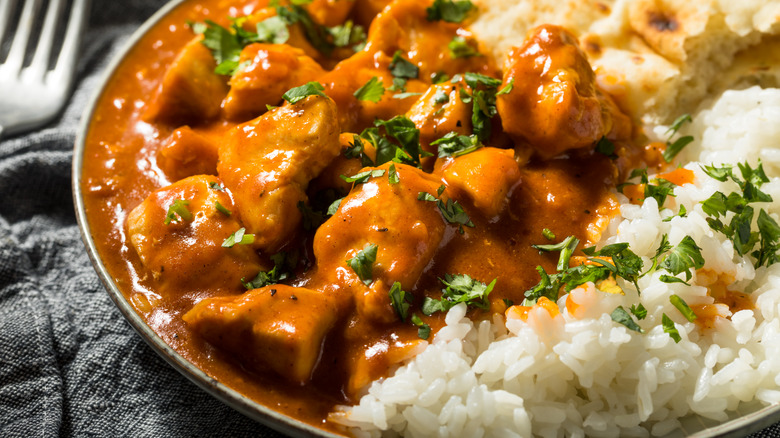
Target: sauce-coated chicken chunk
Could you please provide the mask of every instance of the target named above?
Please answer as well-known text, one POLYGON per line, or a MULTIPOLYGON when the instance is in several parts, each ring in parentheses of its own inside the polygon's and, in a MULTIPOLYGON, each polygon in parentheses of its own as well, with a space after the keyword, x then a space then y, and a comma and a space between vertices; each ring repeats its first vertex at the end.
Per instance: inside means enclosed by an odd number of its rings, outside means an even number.
POLYGON ((330 98, 318 96, 311 96, 295 104, 287 104, 233 129, 220 147, 218 169, 219 175, 234 194, 238 210, 249 233, 255 234, 255 248, 274 253, 300 225, 301 219, 298 203, 307 200, 305 191, 311 179, 317 176, 340 151, 339 130, 335 105, 330 98))
POLYGON ((631 125, 627 117, 620 112, 610 98, 598 89, 593 71, 575 37, 563 28, 546 24, 533 30, 522 47, 514 48, 508 55, 504 70, 504 86, 513 83, 513 91, 497 97, 497 107, 504 129, 516 142, 528 145, 542 158, 551 158, 570 150, 593 147, 603 136, 614 137, 623 137, 631 125))
POLYGON ((343 310, 334 299, 315 291, 278 284, 255 289, 237 297, 218 297, 205 299, 193 307, 182 319, 206 339, 238 355, 254 368, 269 368, 292 381, 301 384, 308 382, 319 359, 323 341, 343 310))
POLYGON ((173 131, 166 142, 161 148, 158 155, 158 166, 173 180, 178 180, 188 176, 208 174, 215 174, 218 157, 218 145, 214 142, 185 125, 173 131))
POLYGON ((250 246, 242 245, 226 248, 221 245, 231 235, 241 228, 233 203, 228 193, 219 189, 220 180, 213 176, 200 175, 187 178, 151 193, 141 204, 131 211, 127 220, 129 240, 145 266, 152 273, 162 295, 166 296, 171 291, 217 290, 227 288, 240 289, 240 278, 254 276, 261 267, 260 259, 250 246), (226 282, 226 278, 235 280, 226 282))
POLYGON ((426 192, 435 196, 441 184, 440 180, 413 167, 395 163, 399 180, 396 185, 389 180, 389 164, 378 167, 386 172, 356 186, 348 196, 342 200, 337 212, 317 230, 314 240, 314 254, 317 261, 317 275, 326 284, 325 288, 344 288, 354 295, 359 314, 372 321, 391 322, 397 318, 391 306, 388 292, 394 282, 400 282, 403 290, 411 290, 438 247, 444 233, 445 223, 435 203, 417 199, 420 192, 426 192), (366 248, 366 245, 377 245, 376 260, 373 264, 370 285, 364 284, 354 270, 344 263, 366 248))
POLYGON ((168 69, 157 92, 145 114, 145 119, 170 123, 178 123, 195 124, 212 119, 218 116, 221 110, 220 105, 228 90, 225 78, 215 73, 216 63, 209 49, 201 43, 203 37, 199 36, 186 45, 168 69))
POLYGON ((225 115, 230 120, 246 120, 257 116, 265 112, 268 105, 275 106, 282 100, 282 95, 288 90, 316 79, 324 73, 322 67, 300 49, 284 44, 251 44, 242 50, 239 62, 240 67, 230 81, 230 90, 223 104, 225 115))

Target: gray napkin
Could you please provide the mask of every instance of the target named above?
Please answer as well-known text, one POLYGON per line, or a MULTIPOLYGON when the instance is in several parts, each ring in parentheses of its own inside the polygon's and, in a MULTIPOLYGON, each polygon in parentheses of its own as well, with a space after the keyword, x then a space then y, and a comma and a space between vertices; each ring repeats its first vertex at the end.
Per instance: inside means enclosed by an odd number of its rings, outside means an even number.
POLYGON ((123 47, 134 29, 166 2, 161 0, 93 0, 91 17, 80 56, 74 93, 65 111, 55 123, 36 132, 0 140, 0 437, 107 436, 159 437, 164 436, 254 436, 277 437, 281 435, 229 408, 203 391, 172 369, 134 333, 110 300, 87 256, 74 217, 70 180, 72 151, 79 120, 109 61, 123 47))
MULTIPOLYGON (((280 437, 278 433, 241 415, 196 387, 166 364, 135 333, 112 304, 92 267, 80 239, 75 219, 70 188, 70 165, 78 121, 106 66, 136 28, 162 5, 165 0, 93 0, 92 11, 78 66, 77 85, 68 106, 57 122, 36 132, 0 141, 0 437, 100 436, 160 437, 165 436, 248 436, 280 437)), ((776 425, 754 436, 780 437, 780 426, 776 425)))

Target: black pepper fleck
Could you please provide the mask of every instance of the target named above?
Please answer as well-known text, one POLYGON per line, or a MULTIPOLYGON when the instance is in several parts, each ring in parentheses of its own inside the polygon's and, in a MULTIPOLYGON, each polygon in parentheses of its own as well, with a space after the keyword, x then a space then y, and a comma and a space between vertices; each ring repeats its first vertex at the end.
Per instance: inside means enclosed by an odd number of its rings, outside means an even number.
POLYGON ((272 289, 270 290, 271 296, 274 296, 276 294, 277 290, 276 289, 272 289))

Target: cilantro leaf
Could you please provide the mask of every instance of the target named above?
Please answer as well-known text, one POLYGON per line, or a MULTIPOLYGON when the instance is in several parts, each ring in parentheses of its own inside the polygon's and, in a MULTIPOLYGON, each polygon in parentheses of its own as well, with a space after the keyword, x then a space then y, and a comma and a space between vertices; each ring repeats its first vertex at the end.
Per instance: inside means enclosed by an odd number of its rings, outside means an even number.
POLYGON ((221 204, 218 200, 217 202, 216 200, 215 205, 216 210, 226 215, 227 216, 231 216, 232 214, 232 212, 221 204))
POLYGON ((647 314, 648 313, 646 308, 640 303, 633 305, 630 307, 630 311, 638 320, 642 320, 646 318, 647 314))
POLYGON ((257 36, 258 40, 275 44, 283 44, 287 42, 290 36, 287 24, 280 16, 272 16, 256 24, 257 36))
POLYGON ((455 157, 467 154, 476 150, 482 146, 477 137, 474 135, 469 136, 459 135, 456 132, 452 131, 441 138, 430 143, 431 146, 438 146, 438 155, 440 158, 450 156, 455 157))
POLYGON ((621 306, 616 307, 610 315, 613 321, 623 325, 629 329, 636 332, 640 333, 644 333, 644 330, 632 319, 630 314, 621 306))
POLYGON ((325 220, 325 215, 318 211, 313 210, 305 201, 300 201, 297 203, 297 207, 302 215, 302 221, 304 230, 309 231, 314 230, 320 226, 325 220))
POLYGON ((481 56, 478 50, 470 44, 464 37, 460 36, 456 36, 449 42, 448 47, 449 53, 451 58, 455 59, 460 58, 467 58, 477 56, 481 56))
POLYGON ((215 73, 226 75, 232 75, 238 67, 240 54, 244 46, 236 33, 210 20, 206 20, 201 43, 211 50, 212 55, 217 63, 215 73))
POLYGON ((383 84, 382 84, 375 75, 365 84, 353 93, 354 97, 362 101, 369 101, 375 103, 380 101, 385 91, 383 84))
POLYGON ((242 227, 242 228, 233 233, 224 240, 221 246, 226 248, 230 248, 237 244, 245 245, 247 244, 251 244, 254 242, 255 238, 254 234, 245 234, 246 229, 242 227))
POLYGON ((412 295, 402 290, 401 283, 396 281, 392 286, 388 293, 391 301, 392 306, 401 320, 405 322, 408 316, 408 311, 412 301, 412 295))
POLYGON ((388 141, 382 142, 374 137, 380 137, 378 131, 374 132, 369 132, 372 128, 368 128, 361 133, 361 138, 367 132, 374 136, 372 143, 376 148, 376 156, 377 166, 386 162, 393 161, 411 165, 419 167, 421 158, 432 155, 422 149, 420 143, 420 131, 412 121, 406 116, 400 115, 388 120, 375 120, 375 127, 384 127, 386 134, 398 142, 398 146, 388 141))
POLYGON ((704 265, 704 259, 701 253, 701 249, 690 236, 685 236, 677 246, 672 249, 667 257, 661 262, 660 267, 675 275, 682 273, 686 274, 686 280, 690 280, 692 276, 690 269, 701 269, 704 265))
POLYGON ((441 20, 454 23, 461 23, 465 18, 468 13, 475 6, 468 0, 434 0, 434 4, 426 9, 427 17, 427 21, 436 21, 441 20))
POLYGON ((271 259, 274 263, 274 268, 269 271, 259 271, 257 275, 251 280, 247 282, 244 278, 241 278, 241 282, 245 289, 250 290, 264 287, 269 285, 278 283, 288 278, 290 273, 283 269, 285 268, 288 260, 286 253, 281 252, 271 256, 271 259))
POLYGON ((664 159, 667 163, 672 161, 674 158, 682 149, 693 141, 693 136, 685 136, 679 138, 673 142, 671 140, 676 134, 685 122, 691 122, 692 120, 690 114, 683 114, 674 121, 666 133, 668 136, 666 143, 666 148, 662 155, 664 159))
POLYGON ((544 228, 542 231, 542 235, 548 240, 554 240, 556 237, 554 233, 549 229, 548 228, 544 228))
POLYGON ((391 164, 388 169, 388 179, 390 184, 397 184, 401 181, 400 180, 398 173, 394 164, 391 164))
POLYGON ((569 266, 569 262, 574 250, 576 249, 580 242, 575 236, 571 235, 557 244, 545 245, 532 245, 533 248, 545 252, 552 252, 556 251, 560 252, 559 260, 557 267, 558 271, 565 271, 569 266))
MULTIPOLYGON (((425 192, 419 192, 417 199, 436 203, 443 217, 448 223, 457 224, 459 225, 458 229, 460 234, 464 234, 463 225, 472 228, 475 226, 468 215, 463 208, 461 204, 450 198, 445 202, 429 193, 425 192)), ((436 195, 441 196, 446 186, 441 185, 436 195)))
POLYGON ((336 214, 341 203, 343 199, 344 198, 339 198, 332 202, 329 206, 326 212, 328 216, 332 216, 336 214))
POLYGON ((675 294, 670 295, 670 301, 690 323, 697 319, 697 315, 693 311, 682 298, 675 294))
POLYGON ((418 337, 424 340, 428 339, 430 335, 431 329, 429 325, 423 322, 421 318, 417 314, 413 314, 411 318, 411 322, 418 327, 418 337))
POLYGON ((326 96, 322 91, 324 90, 324 86, 318 82, 309 82, 309 83, 293 88, 284 93, 283 98, 291 104, 295 104, 309 96, 315 95, 316 96, 326 96))
POLYGON ((662 316, 662 321, 663 331, 669 335, 676 343, 680 343, 681 337, 673 321, 664 313, 662 316))
POLYGON ((490 305, 488 300, 488 296, 493 289, 497 280, 495 278, 490 284, 486 284, 472 278, 465 274, 460 274, 454 275, 446 274, 444 279, 439 280, 445 287, 442 291, 442 298, 438 300, 428 297, 425 298, 422 308, 423 314, 430 315, 438 311, 447 311, 459 303, 465 303, 470 307, 475 307, 484 310, 488 310, 490 305))
POLYGON ((363 26, 355 25, 352 20, 347 20, 344 24, 328 28, 328 31, 333 38, 333 44, 337 47, 343 47, 352 46, 353 50, 356 51, 362 50, 362 46, 365 44, 366 38, 366 33, 363 26))
POLYGON ((419 67, 402 56, 402 52, 400 50, 395 52, 389 65, 389 69, 391 73, 395 78, 408 79, 416 79, 419 75, 419 67))
POLYGON ((351 183, 361 184, 367 182, 370 178, 383 176, 386 170, 380 169, 370 170, 364 171, 349 177, 345 177, 344 175, 340 175, 341 179, 342 179, 346 182, 351 183))
POLYGON ((496 93, 496 96, 499 96, 509 94, 513 90, 515 78, 513 77, 512 77, 507 84, 496 93))
POLYGON ((212 182, 209 182, 209 187, 214 190, 219 191, 225 191, 225 188, 218 183, 214 181, 210 181, 212 182))
POLYGON ((618 157, 615 153, 615 147, 613 143, 604 136, 597 142, 596 149, 595 147, 596 152, 600 153, 612 159, 616 159, 618 157))
POLYGON ((372 274, 373 272, 373 265, 376 260, 378 249, 378 245, 367 243, 362 250, 358 251, 354 257, 346 261, 347 265, 355 272, 364 284, 369 285, 373 282, 372 274))
POLYGON ((177 199, 172 202, 168 207, 166 216, 164 220, 164 225, 168 225, 172 222, 179 222, 183 220, 190 221, 193 219, 193 215, 188 209, 189 201, 184 199, 177 199))

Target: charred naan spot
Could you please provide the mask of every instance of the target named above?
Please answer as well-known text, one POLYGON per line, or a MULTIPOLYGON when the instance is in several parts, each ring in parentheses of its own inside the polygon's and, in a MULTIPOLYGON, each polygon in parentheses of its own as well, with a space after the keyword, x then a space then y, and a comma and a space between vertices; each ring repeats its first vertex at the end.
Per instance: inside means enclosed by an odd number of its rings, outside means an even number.
POLYGON ((636 56, 632 56, 631 61, 638 65, 644 63, 645 60, 644 57, 637 55, 636 56))
POLYGON ((600 55, 602 51, 602 47, 598 38, 594 36, 590 36, 582 39, 582 47, 585 52, 591 55, 600 55))
POLYGON ((607 5, 603 3, 599 2, 596 2, 595 5, 596 8, 601 12, 605 14, 609 14, 611 12, 611 8, 607 5))
POLYGON ((674 32, 678 30, 679 24, 675 17, 668 16, 662 13, 655 11, 649 11, 648 14, 648 24, 653 28, 660 32, 674 32))

